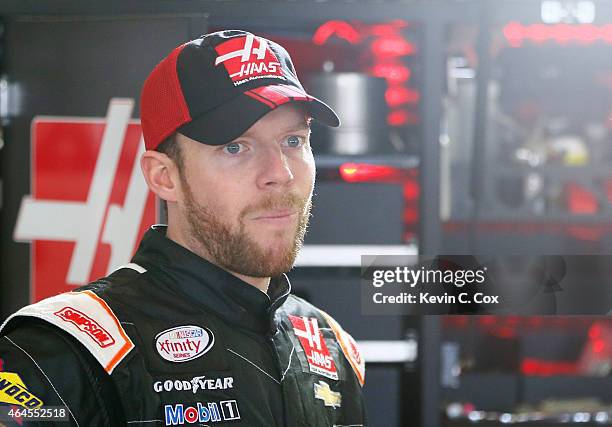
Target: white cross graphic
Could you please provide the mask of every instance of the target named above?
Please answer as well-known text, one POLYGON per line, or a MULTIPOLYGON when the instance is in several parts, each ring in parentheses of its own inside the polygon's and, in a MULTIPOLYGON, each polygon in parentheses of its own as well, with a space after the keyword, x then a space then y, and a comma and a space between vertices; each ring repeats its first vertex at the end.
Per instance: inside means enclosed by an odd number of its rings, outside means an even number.
POLYGON ((115 98, 110 101, 100 150, 86 202, 75 202, 44 200, 37 200, 28 195, 24 197, 21 204, 13 237, 17 241, 45 240, 52 241, 75 241, 75 245, 66 281, 76 286, 86 283, 89 279, 99 240, 111 246, 111 255, 108 269, 109 273, 119 266, 128 262, 134 247, 148 194, 148 188, 140 172, 138 159, 144 150, 144 143, 141 136, 137 157, 132 170, 125 200, 124 206, 108 205, 114 181, 127 127, 130 121, 134 101, 130 99, 115 98))
POLYGON ((317 318, 310 319, 306 317, 302 317, 305 327, 304 331, 294 328, 294 332, 297 336, 302 337, 307 339, 310 347, 316 346, 316 349, 320 351, 322 350, 321 341, 321 335, 319 330, 317 318))
POLYGON ((243 49, 237 50, 220 56, 216 58, 215 62, 215 66, 230 59, 237 57, 241 57, 241 62, 246 62, 250 59, 251 53, 257 54, 257 59, 260 60, 264 59, 267 47, 267 43, 264 39, 260 37, 256 37, 259 43, 259 48, 253 48, 253 44, 255 37, 254 35, 250 34, 245 37, 245 45, 243 49))

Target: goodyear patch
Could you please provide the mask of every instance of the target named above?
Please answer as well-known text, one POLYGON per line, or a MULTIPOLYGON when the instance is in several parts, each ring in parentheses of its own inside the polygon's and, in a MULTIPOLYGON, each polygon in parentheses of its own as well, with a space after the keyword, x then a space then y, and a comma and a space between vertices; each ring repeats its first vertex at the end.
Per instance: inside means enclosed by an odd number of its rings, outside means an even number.
POLYGON ((4 403, 21 406, 27 408, 37 408, 43 405, 43 401, 31 393, 27 388, 18 374, 7 372, 0 372, 0 403, 4 403))

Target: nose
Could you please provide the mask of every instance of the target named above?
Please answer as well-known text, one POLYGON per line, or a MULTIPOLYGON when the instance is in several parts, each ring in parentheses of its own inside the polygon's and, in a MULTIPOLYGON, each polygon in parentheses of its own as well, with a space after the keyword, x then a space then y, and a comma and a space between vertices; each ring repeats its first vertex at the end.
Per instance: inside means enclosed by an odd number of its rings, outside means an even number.
POLYGON ((259 163, 260 167, 257 183, 258 186, 263 189, 269 189, 286 185, 292 181, 294 177, 288 158, 279 146, 268 148, 261 153, 262 158, 259 163))

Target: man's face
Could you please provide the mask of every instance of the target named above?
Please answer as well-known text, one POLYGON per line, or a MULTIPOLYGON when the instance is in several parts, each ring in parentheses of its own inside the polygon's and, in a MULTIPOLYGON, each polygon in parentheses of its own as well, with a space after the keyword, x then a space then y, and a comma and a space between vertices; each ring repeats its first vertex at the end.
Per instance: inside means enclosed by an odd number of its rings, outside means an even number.
POLYGON ((180 174, 181 188, 178 210, 190 244, 202 256, 230 271, 253 277, 273 277, 291 269, 304 238, 311 208, 311 200, 315 177, 315 165, 309 141, 310 131, 303 109, 291 104, 285 104, 267 114, 248 129, 242 136, 223 146, 211 146, 199 143, 182 135, 178 136, 181 147, 184 166, 180 174))

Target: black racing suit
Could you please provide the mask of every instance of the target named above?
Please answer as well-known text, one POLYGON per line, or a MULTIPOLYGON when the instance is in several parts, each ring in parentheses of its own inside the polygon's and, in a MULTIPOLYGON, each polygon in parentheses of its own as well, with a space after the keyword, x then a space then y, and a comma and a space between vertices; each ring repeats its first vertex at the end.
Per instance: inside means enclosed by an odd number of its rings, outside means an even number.
POLYGON ((0 401, 12 403, 11 408, 66 406, 71 424, 83 426, 194 425, 287 426, 366 426, 366 416, 361 391, 365 366, 354 341, 330 316, 290 293, 290 285, 285 275, 272 279, 267 295, 167 238, 164 227, 157 226, 146 233, 131 263, 108 276, 72 292, 50 298, 21 310, 9 318, 0 333, 0 401))

